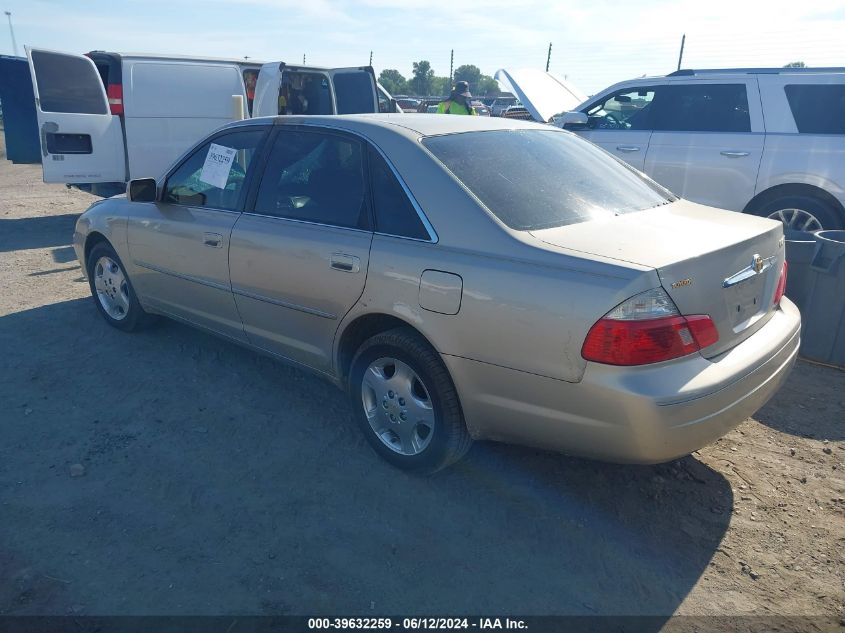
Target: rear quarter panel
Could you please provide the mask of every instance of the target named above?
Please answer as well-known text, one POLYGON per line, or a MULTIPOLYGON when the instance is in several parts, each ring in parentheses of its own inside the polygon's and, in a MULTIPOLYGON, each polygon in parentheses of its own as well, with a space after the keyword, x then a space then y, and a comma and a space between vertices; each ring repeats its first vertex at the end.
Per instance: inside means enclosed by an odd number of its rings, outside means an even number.
POLYGON ((524 259, 519 256, 530 248, 516 241, 511 244, 512 256, 505 256, 377 235, 373 240, 366 286, 361 299, 347 316, 341 328, 363 314, 381 313, 394 315, 418 329, 441 354, 456 356, 572 382, 579 382, 587 364, 581 356, 581 346, 590 327, 604 314, 626 298, 658 284, 654 271, 646 272, 563 254, 545 253, 538 247, 537 254, 553 256, 546 258, 524 259), (459 275, 462 280, 462 296, 458 314, 448 315, 423 309, 420 305, 420 278, 424 270, 436 270, 459 275))

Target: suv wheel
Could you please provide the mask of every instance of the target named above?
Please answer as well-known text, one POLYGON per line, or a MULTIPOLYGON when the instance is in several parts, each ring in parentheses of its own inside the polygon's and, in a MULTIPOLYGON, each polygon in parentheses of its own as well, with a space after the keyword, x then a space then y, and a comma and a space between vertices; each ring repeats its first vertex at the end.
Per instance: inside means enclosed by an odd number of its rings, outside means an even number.
POLYGON ((835 209, 820 199, 808 196, 790 196, 771 201, 751 211, 756 215, 781 221, 784 225, 784 231, 800 231, 811 232, 826 229, 838 229, 845 228, 845 224, 835 209))
POLYGON ((355 419, 373 449, 388 462, 402 469, 425 473, 433 473, 459 460, 470 448, 472 441, 465 426, 457 392, 439 354, 411 328, 399 328, 374 336, 363 343, 352 362, 349 381, 349 392, 355 419))

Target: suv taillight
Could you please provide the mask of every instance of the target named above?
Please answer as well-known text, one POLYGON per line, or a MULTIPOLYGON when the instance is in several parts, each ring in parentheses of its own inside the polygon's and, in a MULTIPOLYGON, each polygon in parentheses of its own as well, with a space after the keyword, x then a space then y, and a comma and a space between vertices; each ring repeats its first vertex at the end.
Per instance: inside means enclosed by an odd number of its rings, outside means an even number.
POLYGON ((107 94, 108 102, 111 114, 121 115, 124 114, 122 84, 109 84, 107 87, 107 94))
POLYGON ((778 306, 781 300, 784 295, 787 281, 788 264, 785 260, 784 262, 781 273, 776 289, 773 300, 773 305, 778 306))
POLYGON ((632 297, 612 310, 592 326, 582 346, 582 355, 585 360, 606 364, 626 366, 643 365, 665 361, 691 354, 718 341, 719 335, 714 323, 708 315, 681 315, 672 301, 663 289, 657 288, 632 297))

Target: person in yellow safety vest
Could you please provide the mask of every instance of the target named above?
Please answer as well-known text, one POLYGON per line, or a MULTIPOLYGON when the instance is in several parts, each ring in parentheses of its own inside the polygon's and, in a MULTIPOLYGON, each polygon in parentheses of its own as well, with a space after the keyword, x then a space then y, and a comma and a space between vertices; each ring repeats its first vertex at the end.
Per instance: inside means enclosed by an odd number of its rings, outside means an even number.
POLYGON ((471 104, 472 95, 469 91, 468 83, 465 81, 458 81, 453 88, 448 99, 440 103, 438 106, 437 112, 441 114, 477 115, 471 104))

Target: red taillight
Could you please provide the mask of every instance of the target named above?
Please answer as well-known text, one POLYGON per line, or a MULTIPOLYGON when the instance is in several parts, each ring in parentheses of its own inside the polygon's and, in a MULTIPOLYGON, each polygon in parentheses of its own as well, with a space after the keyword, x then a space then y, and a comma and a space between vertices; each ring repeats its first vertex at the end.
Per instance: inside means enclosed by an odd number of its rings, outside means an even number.
POLYGON ((673 359, 691 354, 718 341, 718 331, 708 315, 672 316, 643 320, 616 320, 602 317, 589 331, 582 348, 582 355, 586 360, 607 364, 628 366, 649 364, 673 359))
POLYGON ((788 264, 785 260, 784 262, 782 270, 776 289, 773 300, 773 305, 778 306, 784 294, 787 280, 788 264))
POLYGON ((121 115, 124 113, 122 84, 109 84, 107 87, 107 96, 111 114, 121 115))

